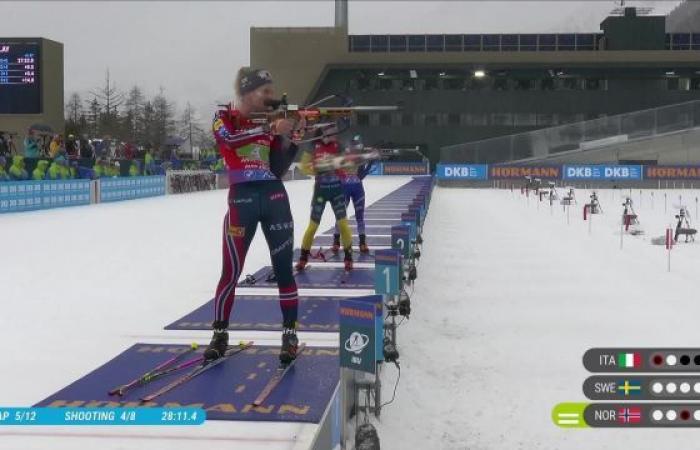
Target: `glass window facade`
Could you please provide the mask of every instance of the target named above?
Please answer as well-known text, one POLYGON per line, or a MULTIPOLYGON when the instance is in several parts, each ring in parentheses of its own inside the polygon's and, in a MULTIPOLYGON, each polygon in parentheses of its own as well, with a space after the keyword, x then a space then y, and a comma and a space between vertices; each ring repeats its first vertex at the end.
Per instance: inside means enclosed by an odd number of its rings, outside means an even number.
MULTIPOLYGON (((349 48, 351 52, 457 52, 464 51, 471 52, 488 51, 492 52, 507 51, 592 51, 597 49, 597 43, 603 34, 581 33, 583 34, 568 33, 564 34, 468 34, 461 35, 451 34, 409 35, 349 35, 349 48)), ((666 48, 676 50, 700 49, 700 34, 683 33, 679 34, 667 35, 666 48)))

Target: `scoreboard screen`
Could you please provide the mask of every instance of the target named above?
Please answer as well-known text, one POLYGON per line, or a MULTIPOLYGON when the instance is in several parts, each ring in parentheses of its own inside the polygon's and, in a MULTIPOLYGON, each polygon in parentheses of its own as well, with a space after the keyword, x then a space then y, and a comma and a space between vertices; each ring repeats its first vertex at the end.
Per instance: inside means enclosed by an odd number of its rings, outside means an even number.
POLYGON ((40 42, 19 42, 0 39, 0 114, 41 114, 40 53, 40 42))

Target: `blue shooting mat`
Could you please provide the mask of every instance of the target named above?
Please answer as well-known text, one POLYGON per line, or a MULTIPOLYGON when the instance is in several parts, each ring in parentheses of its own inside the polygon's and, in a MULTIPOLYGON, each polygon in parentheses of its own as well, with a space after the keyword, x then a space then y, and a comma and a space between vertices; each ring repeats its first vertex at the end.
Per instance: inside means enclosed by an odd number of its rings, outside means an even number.
MULTIPOLYGON (((391 225, 381 225, 377 226, 371 225, 366 225, 365 233, 368 235, 391 235, 391 225)), ((350 227, 352 232, 353 232, 353 236, 358 236, 356 223, 355 225, 353 221, 350 227)), ((332 235, 336 232, 334 228, 331 228, 322 233, 325 235, 332 235)))
MULTIPOLYGON (((323 247, 315 247, 311 249, 311 254, 309 260, 309 264, 312 265, 327 263, 343 263, 344 254, 342 250, 335 254, 331 251, 329 246, 325 246, 323 247), (319 254, 319 250, 323 254, 323 258, 319 254)), ((359 263, 374 263, 374 252, 372 251, 366 254, 360 252, 356 247, 353 252, 353 261, 359 263)), ((300 258, 301 249, 294 249, 294 260, 296 261, 300 258)))
MULTIPOLYGON (((299 289, 374 289, 374 268, 356 268, 351 271, 347 272, 341 267, 326 267, 322 264, 314 264, 311 262, 309 268, 295 274, 296 283, 299 289)), ((266 266, 253 274, 254 284, 248 283, 244 281, 239 282, 239 287, 254 288, 277 288, 277 283, 273 280, 267 280, 272 272, 272 266, 266 266)))
MULTIPOLYGON (((388 236, 367 236, 367 245, 377 247, 391 247, 391 236, 387 235, 388 236)), ((333 235, 318 235, 313 239, 314 246, 328 247, 332 246, 333 242, 333 235)), ((355 234, 353 237, 353 244, 358 246, 359 242, 358 238, 355 234)))
MULTIPOLYGON (((175 406, 202 407, 207 413, 207 419, 219 420, 272 421, 319 423, 337 385, 339 377, 339 357, 337 348, 307 348, 262 406, 256 408, 251 404, 263 388, 278 365, 279 347, 253 346, 146 404, 148 406, 175 406)), ((156 391, 190 369, 178 371, 129 391, 122 397, 107 395, 110 389, 125 384, 149 371, 176 354, 187 350, 188 345, 157 344, 138 343, 88 374, 34 405, 38 407, 136 407, 141 406, 140 397, 156 391)), ((207 344, 201 344, 195 356, 200 356, 207 344)))
MULTIPOLYGON (((382 218, 378 219, 372 218, 372 220, 367 220, 365 223, 367 227, 372 226, 392 226, 401 224, 401 220, 400 215, 395 218, 382 218)), ((351 225, 355 225, 356 229, 356 221, 355 216, 353 216, 347 220, 351 225)), ((406 208, 406 212, 409 210, 406 208)))
MULTIPOLYGON (((282 330, 282 317, 278 296, 266 296, 236 295, 229 323, 229 330, 277 331, 282 330)), ((299 300, 298 319, 298 331, 304 331, 339 332, 338 317, 338 301, 345 297, 310 297, 300 296, 299 300)), ((210 330, 214 312, 214 298, 164 328, 167 330, 210 330)))

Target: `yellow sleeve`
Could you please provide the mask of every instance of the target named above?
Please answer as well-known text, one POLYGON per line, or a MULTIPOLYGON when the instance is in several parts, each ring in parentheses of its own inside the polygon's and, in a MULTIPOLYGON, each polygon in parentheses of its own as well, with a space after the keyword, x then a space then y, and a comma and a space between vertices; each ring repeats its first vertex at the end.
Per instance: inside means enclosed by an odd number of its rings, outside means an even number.
POLYGON ((310 176, 315 174, 313 162, 313 157, 311 153, 307 151, 303 153, 300 163, 300 169, 304 175, 310 176))

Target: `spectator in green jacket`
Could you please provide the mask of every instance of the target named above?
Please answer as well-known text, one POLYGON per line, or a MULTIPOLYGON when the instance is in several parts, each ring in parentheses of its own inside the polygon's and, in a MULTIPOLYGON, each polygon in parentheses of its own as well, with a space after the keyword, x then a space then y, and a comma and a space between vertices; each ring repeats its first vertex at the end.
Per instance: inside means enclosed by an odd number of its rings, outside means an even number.
POLYGON ((49 168, 48 173, 48 179, 55 180, 61 180, 70 178, 70 171, 68 168, 68 164, 66 159, 62 157, 57 157, 53 162, 49 168))
POLYGON ((96 160, 92 170, 93 170, 93 177, 94 179, 98 179, 102 177, 104 173, 103 162, 101 158, 96 160))
POLYGON ((57 180, 62 178, 61 174, 61 170, 59 161, 56 158, 51 164, 48 170, 48 176, 47 178, 51 180, 57 180))
POLYGON ((5 169, 6 161, 5 157, 4 156, 0 156, 0 182, 7 181, 11 180, 5 169))
POLYGON ((27 180, 29 177, 27 172, 25 168, 24 157, 21 155, 15 155, 13 158, 12 164, 9 170, 10 177, 14 180, 27 180))
POLYGON ((129 170, 129 176, 131 177, 135 177, 140 175, 140 171, 139 162, 135 160, 132 160, 131 163, 129 170))
POLYGON ((49 162, 45 160, 39 160, 36 167, 33 171, 32 174, 32 179, 35 180, 42 180, 46 179, 46 175, 47 167, 49 166, 49 162))
POLYGON ((145 155, 144 158, 144 174, 148 175, 152 175, 154 174, 155 166, 155 162, 150 150, 147 150, 145 155))
POLYGON ((108 165, 108 170, 107 172, 109 177, 119 177, 120 175, 120 164, 118 161, 114 161, 113 163, 108 165))
POLYGON ((73 178, 71 174, 70 166, 69 165, 69 161, 64 157, 59 157, 59 163, 61 179, 69 179, 73 178))

